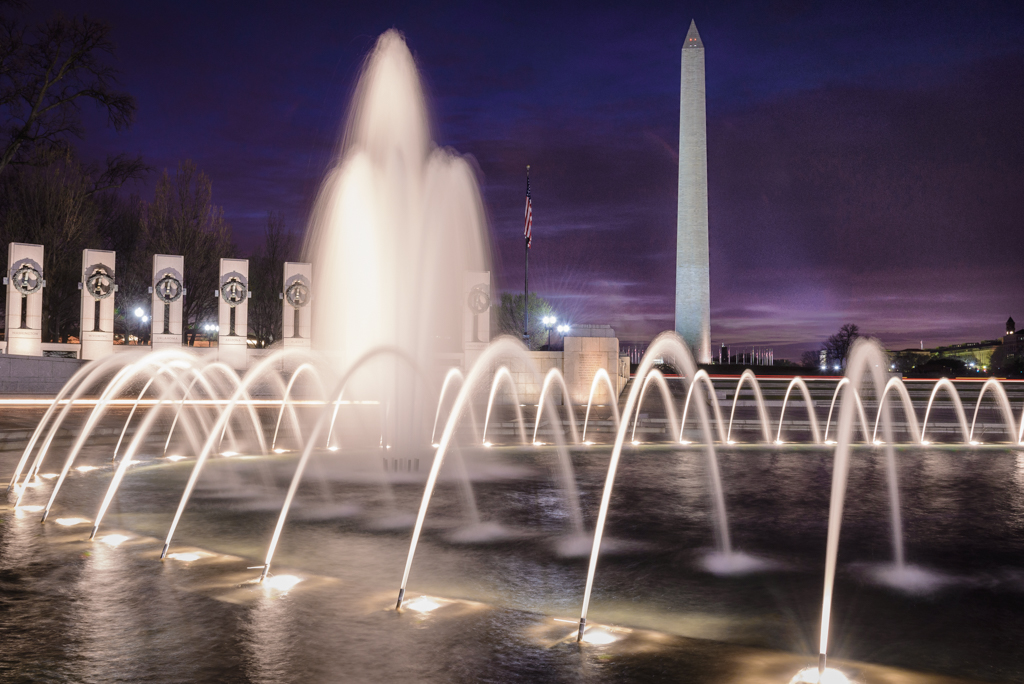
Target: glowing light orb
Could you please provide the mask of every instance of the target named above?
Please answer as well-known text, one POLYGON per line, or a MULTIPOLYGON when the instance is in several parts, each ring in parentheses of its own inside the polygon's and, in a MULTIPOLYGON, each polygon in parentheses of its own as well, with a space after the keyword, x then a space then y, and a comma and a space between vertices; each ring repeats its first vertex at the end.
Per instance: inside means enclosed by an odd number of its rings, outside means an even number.
POLYGON ((73 526, 81 524, 90 522, 89 520, 81 518, 71 517, 73 518, 59 518, 54 521, 59 525, 64 526, 73 526))
POLYGON ((284 592, 288 591, 302 581, 302 579, 293 575, 275 575, 264 580, 263 585, 271 589, 284 592))
POLYGON ((584 632, 583 641, 590 644, 600 645, 604 645, 612 643, 618 640, 616 636, 605 630, 595 628, 584 632))
POLYGON ((39 476, 45 479, 52 479, 58 477, 58 474, 54 473, 48 473, 46 474, 41 474, 43 475, 39 476))
POLYGON ((434 448, 438 448, 440 445, 437 443, 433 443, 432 446, 434 448))
POLYGON ((41 505, 24 505, 22 506, 18 506, 17 510, 21 511, 30 512, 37 512, 42 511, 44 507, 41 505))
POLYGON ((166 457, 168 461, 169 460, 173 462, 178 462, 176 461, 184 460, 185 457, 180 455, 172 455, 166 457))
POLYGON ((976 440, 971 440, 970 443, 970 445, 978 445, 982 443, 976 440))
POLYGON ((584 441, 583 444, 589 446, 591 446, 595 444, 593 441, 584 441))
POLYGON ((783 445, 784 443, 785 442, 780 439, 776 439, 774 443, 777 445, 783 445))
POLYGON ((282 454, 286 452, 286 450, 281 448, 276 448, 272 451, 276 454, 282 454))
POLYGON ((84 472, 89 472, 98 468, 94 466, 83 465, 76 468, 76 471, 86 473, 84 472))
POLYGON ((116 547, 129 539, 129 536, 118 534, 113 534, 102 537, 99 541, 111 547, 116 547))
POLYGON ((339 447, 335 446, 330 446, 332 447, 328 447, 328 450, 332 452, 335 452, 339 450, 339 447))
POLYGON ((921 444, 924 445, 929 445, 932 443, 929 441, 925 440, 921 440, 921 444))
POLYGON ((682 445, 691 445, 692 443, 691 441, 685 440, 680 440, 679 444, 680 443, 682 445))
POLYGON ((632 445, 637 446, 641 444, 641 442, 637 440, 633 440, 632 443, 632 445))
POLYGON ((730 445, 734 445, 737 443, 733 440, 727 440, 727 444, 730 445))
POLYGON ((827 445, 836 445, 836 441, 832 440, 826 440, 824 443, 827 445))
POLYGON ((434 601, 428 597, 424 596, 407 602, 403 603, 403 607, 419 612, 424 613, 430 612, 442 606, 441 604, 434 601))
POLYGON ((238 455, 238 452, 232 451, 223 451, 225 452, 221 452, 221 456, 228 457, 232 457, 238 455))
POLYGON ((492 443, 490 442, 485 442, 484 441, 483 446, 488 447, 492 447, 492 443))
POLYGON ((790 684, 850 684, 850 680, 840 671, 832 668, 826 668, 820 676, 817 667, 809 667, 799 671, 790 682, 790 684))
POLYGON ((167 558, 180 561, 187 562, 192 562, 198 560, 203 557, 197 553, 172 553, 167 556, 167 558))
POLYGON ((545 444, 545 443, 537 441, 533 442, 534 446, 544 446, 545 444))
POLYGON ((874 445, 879 446, 880 446, 884 443, 880 440, 874 440, 874 445))

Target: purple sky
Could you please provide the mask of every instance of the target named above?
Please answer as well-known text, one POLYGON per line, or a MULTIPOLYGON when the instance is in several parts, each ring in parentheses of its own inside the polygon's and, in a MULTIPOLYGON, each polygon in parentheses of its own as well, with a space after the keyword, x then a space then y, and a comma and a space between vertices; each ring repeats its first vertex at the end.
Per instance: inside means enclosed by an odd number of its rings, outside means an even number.
MULTIPOLYGON (((435 116, 436 140, 475 158, 493 231, 499 286, 521 289, 524 167, 531 163, 535 221, 530 284, 573 323, 612 323, 624 341, 643 340, 673 325, 679 50, 692 17, 706 46, 712 327, 713 345, 775 345, 777 357, 795 358, 849 321, 896 349, 998 337, 1007 315, 1024 322, 1024 16, 1021 3, 859 3, 855 10, 793 0, 770 3, 673 2, 661 7, 543 4, 485 8, 486 2, 432 7, 424 3, 315 3, 45 2, 34 11, 85 14, 113 25, 123 86, 139 100, 137 124, 118 135, 94 121, 80 147, 88 157, 123 151, 140 154, 158 171, 191 157, 209 174, 243 252, 252 248, 270 209, 301 231, 324 169, 329 165, 360 62, 381 32, 394 26, 404 32, 423 73, 435 116)), ((149 199, 158 172, 132 190, 149 199)))

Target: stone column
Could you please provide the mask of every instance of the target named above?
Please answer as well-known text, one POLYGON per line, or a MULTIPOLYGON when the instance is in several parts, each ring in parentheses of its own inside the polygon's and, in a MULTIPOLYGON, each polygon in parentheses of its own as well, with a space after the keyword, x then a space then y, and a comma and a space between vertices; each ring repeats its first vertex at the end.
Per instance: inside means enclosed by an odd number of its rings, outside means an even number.
POLYGON ((7 299, 5 328, 6 350, 8 354, 32 356, 42 356, 41 327, 42 292, 45 285, 43 274, 44 247, 40 245, 9 243, 8 272, 4 280, 7 287, 7 299))
POLYGON ((284 290, 281 294, 282 302, 282 329, 283 347, 310 349, 311 333, 311 309, 309 305, 312 293, 312 267, 311 263, 285 262, 283 274, 284 290))
POLYGON ((152 297, 151 301, 152 349, 156 351, 162 349, 180 348, 182 344, 183 318, 183 297, 187 294, 183 284, 183 256, 155 254, 153 258, 153 276, 151 289, 152 297))
POLYGON ((245 370, 247 366, 247 316, 248 300, 251 295, 248 284, 248 260, 221 258, 220 265, 219 291, 215 293, 219 300, 219 328, 218 357, 220 361, 237 370, 245 370))
POLYGON ((465 272, 464 277, 463 325, 462 344, 464 355, 463 368, 468 371, 490 342, 490 326, 491 288, 489 271, 481 272, 465 272))
POLYGON ((80 329, 81 351, 80 359, 98 359, 113 353, 113 330, 115 303, 114 293, 118 290, 115 281, 115 251, 83 250, 81 290, 81 325, 80 329))

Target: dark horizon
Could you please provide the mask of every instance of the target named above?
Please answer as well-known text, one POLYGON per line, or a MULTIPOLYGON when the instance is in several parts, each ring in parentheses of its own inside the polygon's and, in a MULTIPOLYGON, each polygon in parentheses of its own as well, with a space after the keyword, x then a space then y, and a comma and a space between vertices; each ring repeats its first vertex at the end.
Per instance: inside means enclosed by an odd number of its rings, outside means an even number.
POLYGON ((564 5, 529 11, 462 7, 309 5, 256 12, 243 7, 113 2, 54 2, 34 7, 33 14, 84 14, 112 25, 122 84, 140 103, 136 124, 119 135, 92 118, 78 147, 87 159, 122 151, 142 155, 156 170, 130 190, 148 199, 159 173, 190 157, 213 179, 215 204, 222 205, 243 254, 256 247, 267 211, 281 212, 289 225, 301 231, 324 171, 331 165, 352 88, 364 57, 380 33, 392 26, 403 31, 421 69, 434 117, 436 142, 473 158, 493 231, 496 279, 507 292, 522 288, 522 219, 526 164, 530 164, 535 214, 530 285, 572 323, 611 323, 623 342, 642 340, 673 326, 679 51, 691 18, 695 19, 706 48, 712 344, 775 346, 776 358, 796 359, 849 321, 895 350, 998 338, 1008 315, 1021 319, 1024 187, 1022 10, 1016 4, 861 6, 855 10, 802 3, 675 4, 668 7, 577 9, 564 5))

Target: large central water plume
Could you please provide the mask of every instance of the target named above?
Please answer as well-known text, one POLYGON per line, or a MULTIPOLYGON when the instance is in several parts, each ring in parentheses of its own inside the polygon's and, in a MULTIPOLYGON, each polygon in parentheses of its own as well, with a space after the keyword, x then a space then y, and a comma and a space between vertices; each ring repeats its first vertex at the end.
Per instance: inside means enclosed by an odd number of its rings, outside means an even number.
MULTIPOLYGON (((456 153, 433 146, 422 87, 413 57, 400 33, 392 29, 381 36, 365 63, 353 99, 336 164, 327 174, 316 201, 305 245, 305 257, 313 263, 317 295, 313 302, 313 345, 335 358, 339 368, 347 368, 370 349, 386 346, 402 350, 425 371, 433 367, 437 353, 461 353, 466 272, 490 271, 490 247, 478 185, 472 167, 456 153)), ((415 387, 413 377, 389 367, 377 375, 374 390, 390 396, 392 429, 409 429, 415 405, 424 405, 427 388, 415 387)))

